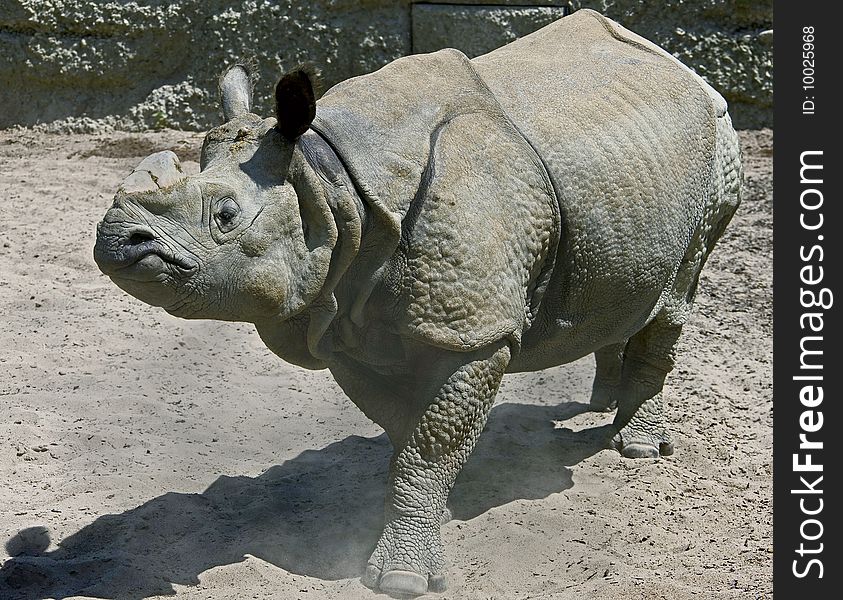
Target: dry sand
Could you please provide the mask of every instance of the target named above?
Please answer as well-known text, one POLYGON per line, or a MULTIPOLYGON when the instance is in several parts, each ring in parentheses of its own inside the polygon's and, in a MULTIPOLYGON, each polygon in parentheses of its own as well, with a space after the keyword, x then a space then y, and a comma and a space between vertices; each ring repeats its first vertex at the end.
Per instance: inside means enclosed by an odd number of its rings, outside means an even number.
MULTIPOLYGON (((0 498, 0 598, 29 600, 74 597, 132 599, 174 595, 187 599, 375 598, 357 579, 379 533, 389 445, 383 434, 346 399, 327 372, 310 372, 286 364, 266 350, 250 325, 177 320, 124 294, 96 269, 91 257, 95 228, 120 180, 143 155, 168 147, 194 162, 201 136, 180 132, 64 136, 0 131, 0 187, 5 190, 0 255, 0 498)), ((705 270, 694 315, 684 334, 677 367, 666 385, 677 454, 658 460, 628 460, 600 447, 599 437, 612 415, 585 412, 594 360, 505 379, 485 432, 451 497, 454 519, 443 527, 450 588, 443 599, 717 599, 772 598, 772 300, 772 133, 742 132, 747 178, 744 203, 705 270)))

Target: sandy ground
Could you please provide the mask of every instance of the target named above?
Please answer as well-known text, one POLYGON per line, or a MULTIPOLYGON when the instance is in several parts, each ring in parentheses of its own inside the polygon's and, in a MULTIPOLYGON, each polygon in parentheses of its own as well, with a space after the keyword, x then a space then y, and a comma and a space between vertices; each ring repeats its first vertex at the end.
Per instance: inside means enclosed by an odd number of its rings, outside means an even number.
MULTIPOLYGON (((379 532, 389 447, 385 436, 344 397, 327 372, 309 372, 286 364, 269 353, 249 325, 177 320, 124 294, 96 269, 91 257, 95 228, 121 178, 148 152, 173 147, 183 159, 195 161, 201 136, 179 132, 61 136, 0 131, 0 186, 5 192, 0 261, 0 502, 0 598, 29 600, 74 597, 133 599, 175 595, 185 599, 278 599, 375 598, 357 579, 379 532)), ((772 133, 742 132, 747 180, 744 203, 705 270, 694 316, 685 333, 677 367, 668 380, 669 416, 677 448, 674 457, 631 461, 601 447, 600 434, 612 416, 586 412, 593 359, 545 371, 506 378, 480 443, 451 495, 454 519, 443 527, 450 587, 441 599, 715 599, 772 598, 772 359, 772 133)))

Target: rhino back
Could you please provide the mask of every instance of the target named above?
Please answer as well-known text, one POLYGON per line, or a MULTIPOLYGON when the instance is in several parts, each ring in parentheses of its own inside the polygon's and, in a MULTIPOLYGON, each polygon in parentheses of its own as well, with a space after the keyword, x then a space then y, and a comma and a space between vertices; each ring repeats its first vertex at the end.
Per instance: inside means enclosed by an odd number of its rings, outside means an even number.
POLYGON ((560 200, 562 228, 555 272, 545 298, 540 320, 524 335, 525 361, 542 362, 530 349, 531 345, 555 364, 559 358, 556 348, 565 346, 568 360, 589 353, 601 344, 626 338, 646 323, 664 302, 679 265, 704 214, 711 191, 717 114, 726 110, 722 98, 693 73, 656 46, 592 11, 581 10, 517 41, 471 61, 505 111, 544 160, 560 200))

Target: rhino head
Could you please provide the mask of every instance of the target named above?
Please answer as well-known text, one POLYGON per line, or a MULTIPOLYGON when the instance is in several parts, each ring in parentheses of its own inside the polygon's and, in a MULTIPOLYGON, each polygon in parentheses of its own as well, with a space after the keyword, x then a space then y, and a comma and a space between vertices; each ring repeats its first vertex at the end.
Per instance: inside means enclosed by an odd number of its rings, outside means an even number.
POLYGON ((338 232, 329 204, 332 191, 331 161, 312 157, 331 153, 313 140, 305 144, 301 139, 315 115, 315 100, 311 78, 303 69, 286 74, 276 86, 276 118, 263 119, 251 112, 253 81, 250 66, 236 65, 220 78, 220 97, 225 123, 206 134, 198 175, 185 175, 175 154, 167 150, 145 158, 120 185, 112 205, 98 226, 94 257, 98 267, 122 289, 141 300, 180 317, 256 322, 286 319, 313 303, 326 283, 338 232))

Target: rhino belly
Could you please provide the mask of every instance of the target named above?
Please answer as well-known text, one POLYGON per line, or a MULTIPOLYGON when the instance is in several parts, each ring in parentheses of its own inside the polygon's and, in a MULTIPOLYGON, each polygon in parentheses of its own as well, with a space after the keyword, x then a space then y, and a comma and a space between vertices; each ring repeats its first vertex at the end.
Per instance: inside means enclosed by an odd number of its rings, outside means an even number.
POLYGON ((508 372, 536 371, 572 362, 607 345, 625 340, 644 327, 658 311, 666 294, 672 274, 667 274, 665 285, 655 285, 645 291, 639 291, 633 295, 618 292, 617 287, 596 282, 591 292, 579 293, 575 290, 560 290, 556 285, 550 290, 538 318, 522 336, 520 350, 511 362, 508 372), (595 301, 602 294, 601 300, 610 299, 609 303, 595 301), (578 306, 582 310, 574 310, 571 306, 578 306))

